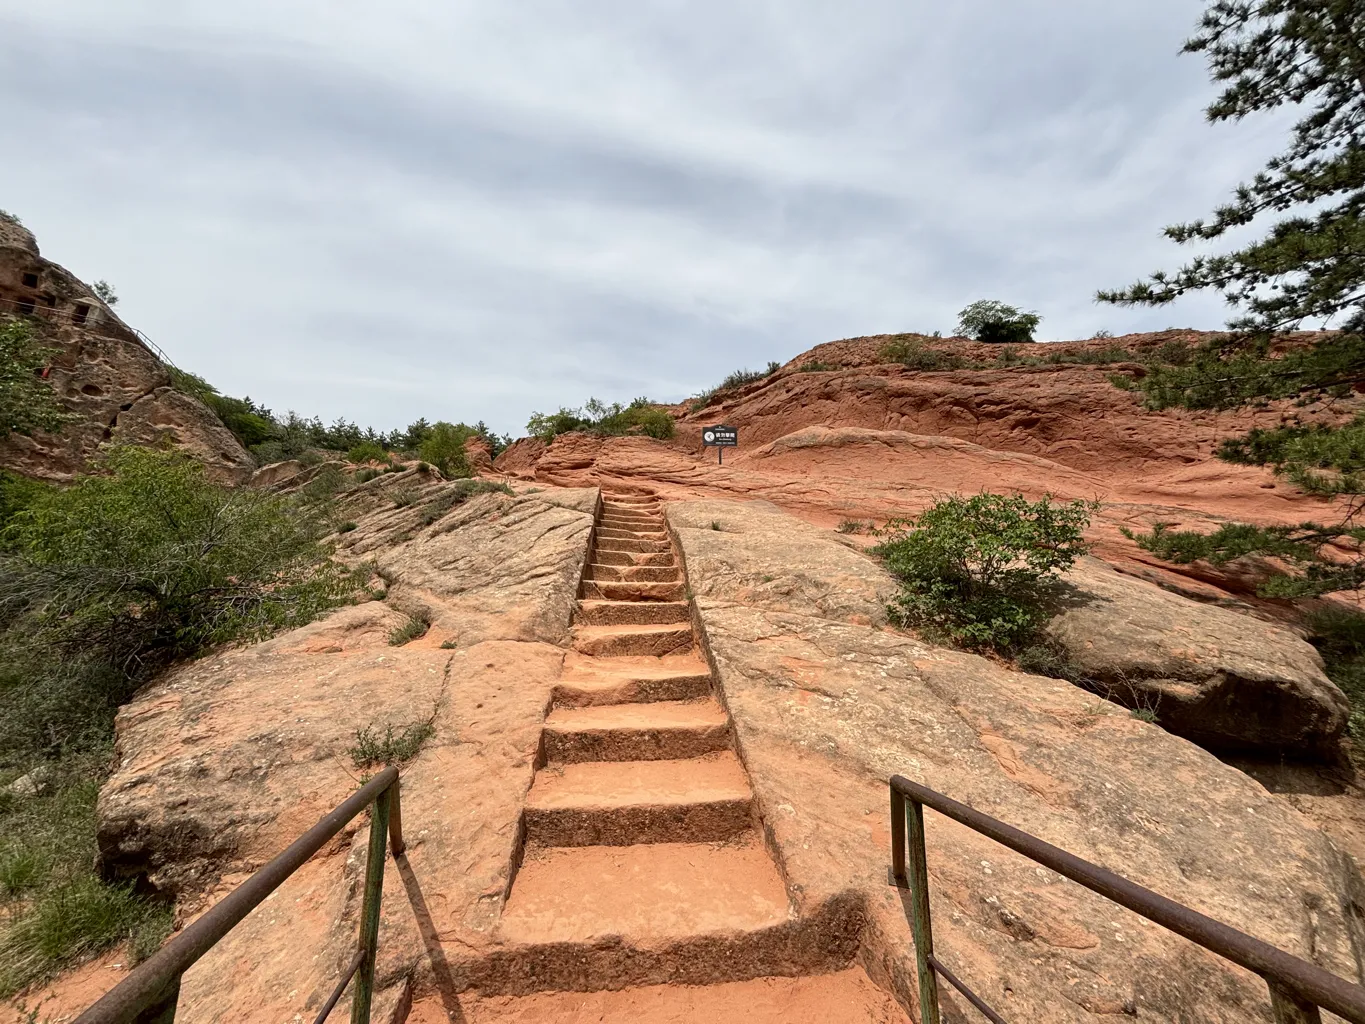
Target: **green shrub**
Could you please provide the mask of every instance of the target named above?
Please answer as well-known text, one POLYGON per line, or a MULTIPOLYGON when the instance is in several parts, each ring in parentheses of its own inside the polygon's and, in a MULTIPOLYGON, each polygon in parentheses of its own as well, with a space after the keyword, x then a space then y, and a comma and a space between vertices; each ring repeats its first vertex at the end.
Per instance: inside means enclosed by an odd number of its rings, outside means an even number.
POLYGON ((1048 352, 1042 357, 1046 363, 1053 364, 1105 365, 1115 363, 1135 361, 1133 354, 1116 344, 1097 350, 1082 349, 1069 352, 1048 352))
POLYGON ((642 435, 660 439, 673 437, 675 426, 672 416, 645 397, 639 397, 626 406, 619 403, 607 404, 593 397, 582 409, 562 408, 554 414, 533 413, 527 427, 528 433, 548 443, 559 434, 580 431, 606 436, 642 435))
POLYGON ((402 646, 425 635, 429 630, 431 623, 430 615, 425 610, 408 616, 407 622, 389 632, 388 643, 392 646, 402 646))
POLYGON ((201 464, 170 450, 119 446, 108 450, 99 472, 81 477, 68 488, 42 491, 31 505, 13 516, 0 537, 0 641, 11 655, 31 654, 47 660, 99 661, 139 679, 177 657, 191 656, 214 644, 258 637, 307 622, 340 601, 355 586, 350 573, 332 561, 318 540, 330 530, 322 510, 255 489, 223 487, 208 480, 201 464))
POLYGON ((409 486, 395 488, 388 493, 396 508, 403 508, 408 507, 414 504, 419 496, 417 488, 409 486))
POLYGON ((378 477, 383 474, 380 470, 375 468, 364 468, 356 472, 355 479, 358 484, 365 483, 378 477))
POLYGON ((421 459, 432 465, 446 478, 468 478, 474 473, 465 448, 467 440, 477 435, 473 429, 462 424, 453 424, 442 421, 433 425, 419 447, 421 459))
POLYGON ((425 743, 435 733, 434 717, 430 720, 410 724, 396 733, 394 725, 387 725, 382 734, 372 725, 356 731, 356 740, 349 752, 354 767, 360 771, 381 766, 400 765, 413 759, 425 743))
POLYGON ((21 320, 0 317, 0 439, 13 433, 30 434, 37 430, 56 431, 73 418, 60 404, 51 384, 40 375, 49 364, 55 350, 39 341, 28 324, 21 320))
POLYGON ((871 528, 873 524, 865 521, 846 518, 837 525, 836 531, 843 534, 859 534, 871 528))
POLYGON ((893 619, 968 648, 1013 652, 1029 643, 1048 616, 1044 606, 1051 582, 1086 550, 1082 535, 1098 504, 1079 501, 1055 505, 1049 496, 1033 504, 1022 497, 983 493, 969 498, 953 497, 942 500, 912 520, 894 519, 877 533, 883 540, 875 549, 902 587, 890 609, 893 619))
POLYGON ((811 361, 798 366, 798 372, 821 372, 837 370, 838 366, 820 361, 811 361))
POLYGON ((952 370, 967 368, 980 368, 983 364, 968 360, 957 353, 926 346, 922 340, 913 336, 896 336, 879 349, 878 358, 890 362, 898 362, 911 369, 926 371, 952 370))
POLYGON ((992 300, 981 300, 966 307, 959 313, 958 333, 982 342, 991 343, 1026 343, 1034 341, 1033 334, 1041 322, 1041 317, 1035 312, 1025 312, 1004 303, 992 300))
POLYGON ((1327 674, 1346 696, 1350 707, 1348 734, 1358 743, 1365 742, 1365 613, 1334 604, 1321 607, 1309 613, 1305 621, 1309 639, 1322 655, 1327 674))
POLYGON ((381 445, 373 441, 364 441, 351 447, 346 455, 349 462, 356 464, 372 462, 388 463, 389 459, 389 454, 381 445))

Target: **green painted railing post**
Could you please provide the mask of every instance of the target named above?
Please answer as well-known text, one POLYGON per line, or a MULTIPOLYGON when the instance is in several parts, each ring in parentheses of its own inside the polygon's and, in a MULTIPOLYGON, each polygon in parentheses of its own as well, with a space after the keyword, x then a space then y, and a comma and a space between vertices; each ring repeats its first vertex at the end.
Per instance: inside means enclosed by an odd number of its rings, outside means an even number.
POLYGON ((933 952, 923 809, 923 805, 914 799, 904 800, 908 853, 907 863, 912 907, 912 926, 918 973, 921 1024, 940 1024, 940 1014, 936 975, 930 961, 933 952))
POLYGON ((393 792, 391 785, 375 798, 371 819, 360 927, 359 946, 364 952, 364 959, 356 975, 352 1003, 351 1024, 369 1024, 373 990, 382 894, 393 792))

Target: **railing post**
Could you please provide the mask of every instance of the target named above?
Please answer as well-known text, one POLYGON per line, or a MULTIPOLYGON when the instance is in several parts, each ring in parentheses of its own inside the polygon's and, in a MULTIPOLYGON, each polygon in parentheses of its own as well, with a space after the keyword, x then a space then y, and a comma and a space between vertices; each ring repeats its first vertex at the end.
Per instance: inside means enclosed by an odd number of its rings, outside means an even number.
POLYGON ((391 785, 379 794, 374 801, 370 829, 360 926, 359 947, 364 953, 364 958, 356 975, 352 1003, 351 1024, 369 1024, 374 981, 382 892, 394 786, 391 785))
POLYGON ((912 911, 912 926, 919 980, 919 991, 921 1024, 940 1024, 940 1015, 936 975, 930 961, 933 952, 923 809, 923 805, 913 798, 904 802, 905 808, 904 820, 908 843, 908 865, 912 911))
POLYGON ((900 887, 909 887, 906 872, 906 842, 905 825, 906 821, 905 798, 893 784, 890 789, 891 835, 892 857, 892 883, 900 887))
POLYGON ((394 781, 389 791, 392 795, 392 803, 389 824, 390 849, 395 859, 401 856, 405 850, 405 844, 402 831, 401 800, 401 777, 394 781))
POLYGON ((1320 1010, 1315 1004, 1303 1000, 1296 994, 1284 988, 1271 979, 1267 979, 1270 993, 1274 1024, 1321 1024, 1320 1010))
POLYGON ((130 1024, 174 1024, 177 1008, 181 982, 181 978, 177 976, 172 981, 157 1001, 138 1014, 130 1024))

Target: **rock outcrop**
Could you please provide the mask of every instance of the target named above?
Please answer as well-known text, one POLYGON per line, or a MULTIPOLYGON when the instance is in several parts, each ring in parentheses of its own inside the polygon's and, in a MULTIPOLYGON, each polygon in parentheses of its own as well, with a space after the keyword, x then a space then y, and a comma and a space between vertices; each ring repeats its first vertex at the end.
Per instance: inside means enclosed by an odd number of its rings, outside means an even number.
POLYGON ((1080 673, 1117 703, 1152 712, 1164 727, 1211 750, 1277 757, 1334 756, 1350 712, 1345 696, 1324 674, 1321 657, 1311 645, 1284 629, 1211 605, 1200 604, 1115 572, 1094 558, 1085 558, 1065 576, 1059 611, 1045 629, 1080 673))
POLYGON ((173 389, 167 366, 94 292, 62 267, 42 257, 30 231, 0 215, 0 315, 29 318, 42 339, 57 350, 48 374, 57 397, 75 418, 58 433, 0 438, 0 466, 39 479, 66 481, 86 468, 102 443, 114 441, 153 445, 167 439, 204 464, 212 478, 233 484, 247 479, 255 462, 212 411, 193 398, 173 389))
MULTIPOLYGON (((855 893, 867 912, 861 960, 874 979, 892 987, 910 1007, 917 999, 906 904, 888 883, 887 777, 899 772, 1354 981, 1359 979, 1361 881, 1354 864, 1291 807, 1193 744, 1134 718, 1127 710, 1059 680, 1007 671, 986 659, 931 647, 875 625, 890 581, 871 559, 764 503, 697 501, 672 504, 666 515, 685 559, 695 605, 770 835, 795 898, 804 905, 855 893), (837 599, 817 582, 839 578, 837 599)), ((1266 988, 1259 979, 967 830, 928 811, 928 853, 937 955, 1008 1019, 1080 1023, 1134 1014, 1139 1019, 1227 1022, 1270 1019, 1266 988)), ((948 1019, 969 1019, 972 1011, 946 986, 939 987, 948 1019)))

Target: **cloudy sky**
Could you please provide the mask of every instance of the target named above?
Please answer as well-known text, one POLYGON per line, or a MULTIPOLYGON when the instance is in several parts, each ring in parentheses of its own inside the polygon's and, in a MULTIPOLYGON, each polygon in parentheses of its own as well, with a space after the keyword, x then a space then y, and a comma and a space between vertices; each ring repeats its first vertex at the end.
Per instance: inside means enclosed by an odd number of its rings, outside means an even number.
POLYGON ((341 416, 386 429, 425 415, 520 432, 531 410, 643 395, 677 401, 740 367, 787 359, 820 341, 881 332, 951 330, 963 305, 988 296, 1040 311, 1044 340, 1178 326, 1218 327, 1227 316, 1215 295, 1152 311, 1096 306, 1091 296, 1188 256, 1160 235, 1161 225, 1205 214, 1282 143, 1283 122, 1207 126, 1201 110, 1214 93, 1201 58, 1177 54, 1204 5, 1198 0, 500 0, 118 0, 0 0, 0 99, 7 114, 0 203, 36 232, 44 253, 85 279, 106 278, 119 290, 123 317, 222 390, 329 420, 341 416))

